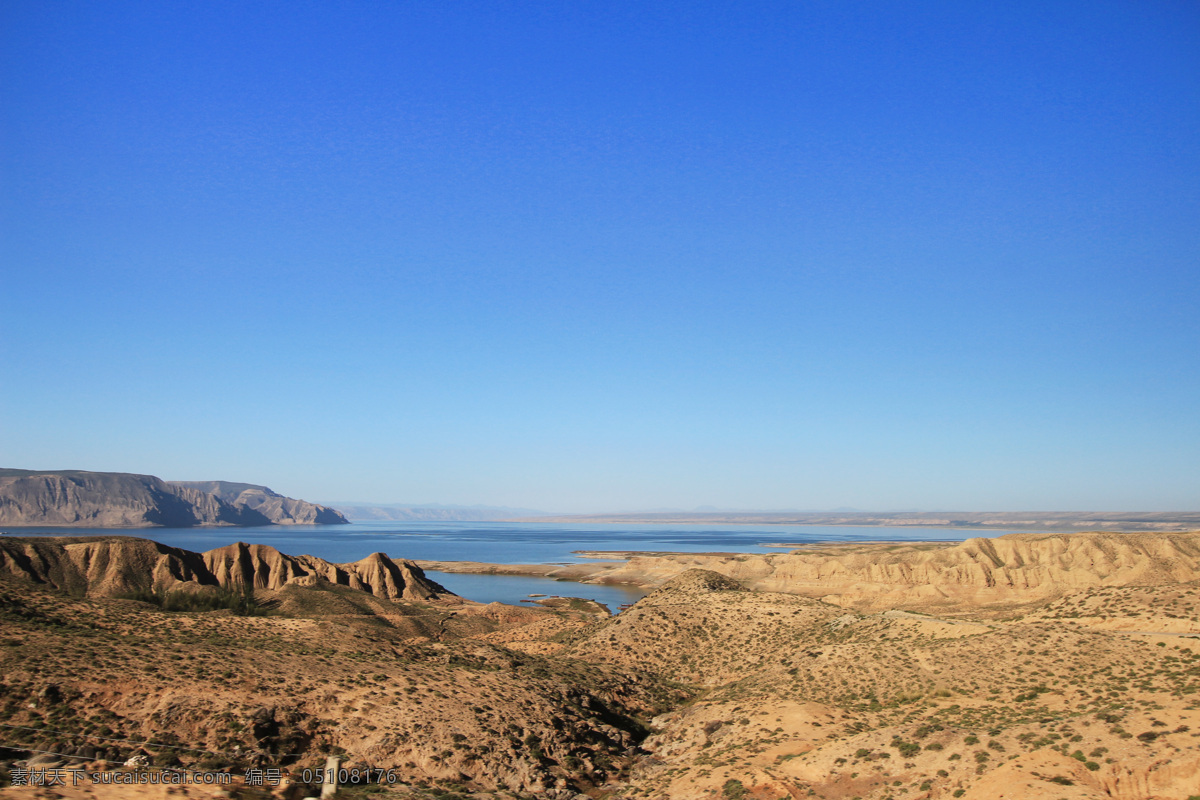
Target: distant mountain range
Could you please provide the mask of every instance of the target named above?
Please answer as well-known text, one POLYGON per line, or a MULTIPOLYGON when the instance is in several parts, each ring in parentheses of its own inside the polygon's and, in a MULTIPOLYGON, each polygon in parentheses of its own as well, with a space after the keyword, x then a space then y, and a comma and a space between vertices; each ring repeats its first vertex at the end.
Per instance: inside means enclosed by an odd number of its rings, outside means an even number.
POLYGON ((432 504, 413 505, 399 504, 379 504, 352 502, 343 503, 334 503, 349 520, 358 521, 497 521, 518 518, 534 518, 544 516, 546 512, 531 509, 480 505, 467 506, 432 504))
POLYGON ((73 470, 42 471, 0 468, 0 526, 131 527, 252 526, 302 524, 343 524, 349 521, 337 510, 278 494, 265 486, 221 481, 193 482, 168 482, 151 475, 73 470))
POLYGON ((987 529, 1079 531, 1200 531, 1200 512, 963 512, 949 511, 927 512, 836 512, 736 512, 702 513, 697 512, 569 515, 540 516, 536 521, 559 523, 690 524, 804 525, 872 527, 939 527, 963 529, 987 529))

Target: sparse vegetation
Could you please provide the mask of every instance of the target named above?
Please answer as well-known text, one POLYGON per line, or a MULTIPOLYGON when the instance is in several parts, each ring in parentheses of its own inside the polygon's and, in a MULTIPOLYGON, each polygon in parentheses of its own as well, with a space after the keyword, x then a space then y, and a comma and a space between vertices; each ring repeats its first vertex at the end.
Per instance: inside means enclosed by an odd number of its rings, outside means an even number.
MULTIPOLYGON (((1115 619, 1200 619, 1200 583, 1155 587, 1089 587, 1019 611, 963 608, 954 616, 859 613, 805 597, 744 591, 731 582, 703 577, 671 585, 614 619, 564 601, 551 608, 514 608, 499 615, 479 608, 388 601, 339 585, 291 586, 250 596, 260 616, 241 616, 233 593, 89 598, 0 582, 0 719, 21 727, 19 743, 42 750, 90 745, 101 758, 124 759, 142 741, 151 765, 238 769, 255 763, 316 764, 328 753, 392 752, 402 797, 502 796, 514 775, 529 792, 563 781, 573 791, 601 792, 616 784, 629 798, 827 796, 835 784, 844 797, 963 796, 967 787, 1019 771, 1030 780, 1079 788, 1090 774, 1103 781, 1110 770, 1198 758, 1200 645, 1182 637, 1163 640, 1083 625, 1096 606, 1115 619), (429 774, 440 769, 469 777, 453 786, 429 774)), ((347 795, 366 797, 374 790, 360 785, 347 795)))
POLYGON ((143 590, 115 595, 117 599, 126 599, 149 603, 166 612, 206 612, 220 610, 228 610, 239 616, 266 616, 269 607, 257 598, 253 589, 245 588, 239 591, 217 588, 207 591, 184 591, 180 590, 165 592, 150 590, 143 590))

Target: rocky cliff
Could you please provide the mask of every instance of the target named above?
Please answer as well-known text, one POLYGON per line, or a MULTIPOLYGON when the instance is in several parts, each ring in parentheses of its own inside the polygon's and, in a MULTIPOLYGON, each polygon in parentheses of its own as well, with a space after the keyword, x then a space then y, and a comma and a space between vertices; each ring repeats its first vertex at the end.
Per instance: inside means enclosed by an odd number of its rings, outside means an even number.
POLYGON ((139 527, 248 526, 323 522, 342 523, 348 522, 339 512, 303 501, 281 496, 264 487, 217 482, 197 484, 167 482, 150 475, 80 471, 76 470, 42 471, 3 469, 0 473, 0 526, 139 527), (235 495, 228 492, 215 493, 205 487, 218 485, 246 487, 235 495))
POLYGON ((349 521, 337 510, 305 501, 284 496, 264 486, 223 481, 186 482, 172 480, 171 485, 206 492, 232 505, 248 508, 261 514, 274 524, 344 524, 349 521))
POLYGON ((23 470, 2 470, 0 474, 0 525, 25 526, 142 527, 158 526, 187 527, 202 525, 265 525, 271 522, 265 515, 244 506, 236 506, 200 490, 172 485, 150 475, 72 471, 39 472, 23 470))
POLYGON ((407 560, 394 560, 379 552, 354 563, 336 564, 309 555, 289 556, 267 546, 238 543, 200 554, 135 537, 108 537, 52 538, 0 537, 0 576, 21 579, 78 595, 109 597, 142 592, 204 591, 204 588, 279 590, 289 585, 320 587, 323 583, 345 586, 385 599, 410 601, 461 600, 440 585, 427 579, 421 569, 407 560))

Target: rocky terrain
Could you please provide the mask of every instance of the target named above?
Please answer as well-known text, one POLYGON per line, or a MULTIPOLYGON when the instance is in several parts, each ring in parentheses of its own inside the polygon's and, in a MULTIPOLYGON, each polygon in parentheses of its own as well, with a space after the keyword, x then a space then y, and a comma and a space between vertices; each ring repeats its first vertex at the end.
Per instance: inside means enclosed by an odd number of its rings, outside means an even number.
POLYGON ((344 524, 349 521, 340 511, 305 501, 283 496, 264 486, 221 481, 187 482, 171 481, 171 485, 203 491, 235 506, 246 507, 263 515, 273 524, 344 524))
MULTIPOLYGON (((417 565, 380 555, 342 566, 246 544, 197 554, 124 537, 0 541, 0 712, 5 766, 87 764, 91 770, 225 769, 239 777, 221 796, 288 798, 318 793, 315 785, 271 789, 243 785, 247 768, 279 766, 300 775, 337 753, 349 767, 385 769, 393 782, 341 789, 341 797, 683 800, 1094 798, 1188 800, 1200 793, 1200 570, 1196 535, 1104 534, 975 540, 951 547, 860 545, 765 556, 658 556, 648 565, 606 565, 654 576, 659 588, 615 618, 568 602, 529 608, 466 602, 427 582, 417 565), (119 767, 140 754, 146 767, 119 767)), ((97 790, 86 785, 54 789, 56 798, 214 796, 212 788, 97 790)), ((9 787, 0 797, 38 797, 38 789, 9 787)))
POLYGON ((1089 590, 1067 594, 1033 614, 997 619, 942 618, 894 610, 865 615, 800 596, 748 591, 718 573, 688 571, 573 647, 571 654, 626 669, 638 665, 690 686, 705 687, 694 702, 651 721, 655 733, 641 745, 651 755, 639 762, 630 779, 631 795, 644 797, 1013 798, 1190 798, 1200 784, 1200 638, 1177 635, 1181 627, 1193 631, 1200 608, 1200 584, 1089 590), (1077 608, 1104 610, 1141 632, 1120 634, 1085 623, 1077 608), (1155 632, 1163 615, 1183 624, 1155 632))
POLYGON ((8 537, 0 538, 0 575, 80 596, 95 597, 118 597, 147 593, 180 592, 195 595, 216 590, 281 590, 289 586, 313 586, 324 583, 345 587, 390 600, 461 602, 459 598, 428 579, 411 561, 395 561, 379 552, 353 563, 333 564, 311 555, 288 556, 268 546, 239 543, 201 553, 197 553, 134 537, 115 536, 109 537, 8 537))
POLYGON ((320 768, 328 754, 343 754, 358 767, 382 767, 405 787, 477 787, 512 797, 603 786, 628 769, 648 719, 687 698, 685 689, 555 656, 558 636, 594 624, 595 608, 527 608, 469 603, 426 580, 418 569, 378 554, 353 564, 334 565, 253 545, 238 545, 198 554, 121 536, 97 541, 0 539, 5 555, 0 580, 0 731, 0 762, 46 754, 41 763, 88 763, 101 770, 144 754, 152 766, 242 771, 255 767, 320 768), (217 594, 215 587, 255 588, 251 593, 217 594))
POLYGON ((528 574, 590 582, 655 587, 692 568, 710 569, 728 575, 752 590, 804 595, 842 606, 867 609, 902 607, 964 607, 974 609, 1017 603, 1038 602, 1062 593, 1089 587, 1173 584, 1200 575, 1200 533, 1128 533, 1088 532, 1075 534, 1010 534, 994 538, 972 538, 960 543, 829 543, 777 554, 589 554, 596 556, 625 556, 620 560, 600 560, 568 565, 509 565, 420 561, 423 568, 449 572, 528 574))
POLYGON ((0 469, 0 526, 92 527, 180 527, 228 525, 245 526, 308 523, 346 523, 346 519, 336 510, 279 495, 265 487, 221 482, 171 483, 149 475, 71 470, 43 471, 0 469))

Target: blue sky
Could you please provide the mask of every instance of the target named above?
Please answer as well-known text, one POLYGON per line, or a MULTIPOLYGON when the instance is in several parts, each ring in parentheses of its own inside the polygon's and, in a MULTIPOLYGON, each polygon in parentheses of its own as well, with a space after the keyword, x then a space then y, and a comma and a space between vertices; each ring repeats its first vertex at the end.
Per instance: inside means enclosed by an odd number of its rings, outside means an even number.
POLYGON ((0 3, 0 459, 4 466, 149 472, 170 479, 243 479, 308 499, 501 504, 570 511, 713 507, 775 509, 1196 510, 1200 501, 1200 7, 1192 2, 956 3, 55 3, 0 3))

